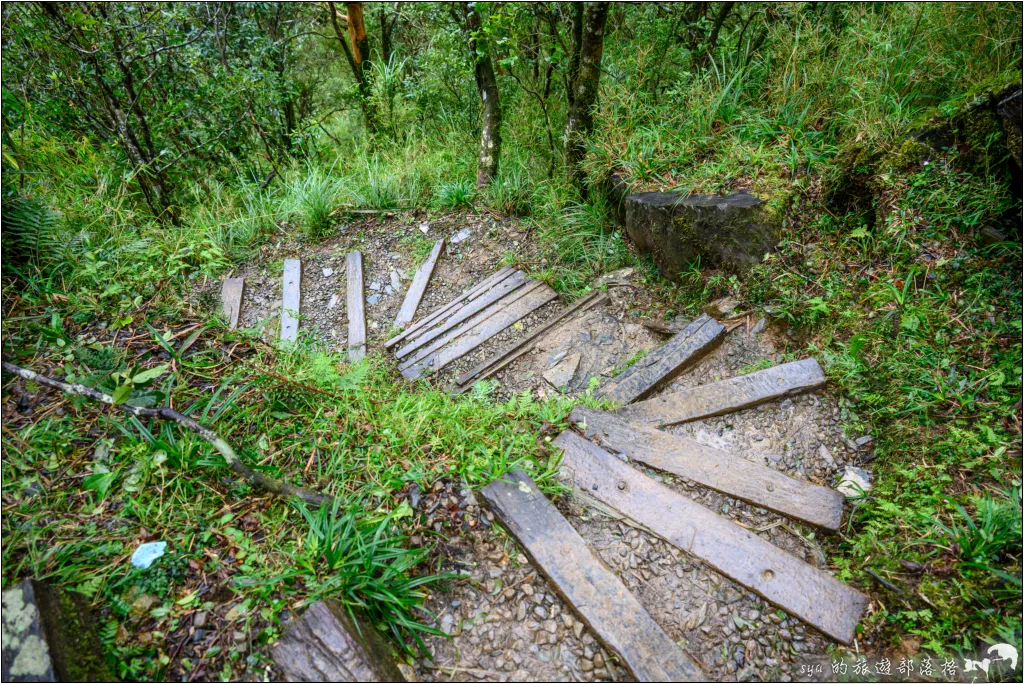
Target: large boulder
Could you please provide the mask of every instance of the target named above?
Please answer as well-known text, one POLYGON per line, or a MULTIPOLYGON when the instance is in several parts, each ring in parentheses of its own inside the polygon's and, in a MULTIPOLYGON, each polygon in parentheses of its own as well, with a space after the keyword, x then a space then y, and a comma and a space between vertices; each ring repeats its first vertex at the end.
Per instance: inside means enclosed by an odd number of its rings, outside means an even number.
POLYGON ((762 200, 746 191, 740 191, 725 196, 703 195, 684 196, 677 193, 651 192, 631 194, 625 198, 625 227, 627 235, 642 251, 650 253, 664 277, 675 279, 699 258, 701 265, 733 271, 742 271, 762 261, 765 254, 775 248, 779 238, 780 226, 762 200))

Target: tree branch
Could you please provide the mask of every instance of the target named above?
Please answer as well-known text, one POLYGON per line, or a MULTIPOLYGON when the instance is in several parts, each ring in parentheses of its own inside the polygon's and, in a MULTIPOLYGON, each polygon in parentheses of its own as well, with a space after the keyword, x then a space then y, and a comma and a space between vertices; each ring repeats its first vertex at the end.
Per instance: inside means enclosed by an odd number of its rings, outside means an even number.
POLYGON ((290 484, 256 471, 243 463, 231 446, 214 432, 193 419, 167 407, 157 409, 136 407, 125 404, 117 404, 111 396, 81 384, 68 383, 50 378, 5 361, 1 363, 3 369, 26 380, 36 382, 72 395, 81 396, 115 407, 137 417, 153 417, 173 422, 195 433, 214 447, 224 458, 229 468, 249 485, 280 496, 297 498, 310 505, 318 506, 332 500, 329 496, 290 484))

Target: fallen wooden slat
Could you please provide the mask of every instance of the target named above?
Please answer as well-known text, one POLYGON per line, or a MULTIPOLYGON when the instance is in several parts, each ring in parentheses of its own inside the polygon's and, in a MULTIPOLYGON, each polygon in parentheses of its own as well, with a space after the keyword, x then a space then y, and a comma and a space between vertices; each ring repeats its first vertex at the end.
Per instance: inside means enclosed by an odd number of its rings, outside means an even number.
POLYGON ((412 355, 399 362, 398 370, 403 370, 425 359, 469 331, 523 297, 544 286, 538 281, 528 280, 526 284, 508 294, 503 298, 475 315, 455 329, 448 332, 425 347, 421 348, 412 355))
POLYGON ((395 353, 396 357, 401 359, 434 340, 487 307, 501 299, 507 294, 517 289, 528 281, 523 272, 517 272, 480 296, 475 298, 453 313, 453 315, 438 325, 427 330, 413 339, 395 353))
POLYGON ((347 341, 349 362, 357 363, 366 357, 366 335, 365 312, 364 281, 362 257, 361 252, 355 251, 347 254, 347 302, 348 336, 347 341))
POLYGON ((430 254, 417 270, 395 321, 395 327, 402 328, 408 325, 415 318, 416 311, 423 296, 438 259, 445 243, 444 238, 440 238, 435 244, 430 254))
POLYGON ((493 313, 476 325, 427 357, 416 362, 402 371, 403 376, 409 379, 415 379, 427 372, 435 372, 482 344, 533 311, 556 298, 558 293, 546 285, 538 283, 540 286, 493 313))
POLYGON ((397 682, 406 681, 391 658, 387 644, 374 626, 365 620, 353 621, 344 607, 335 600, 317 601, 307 609, 299 619, 293 621, 271 649, 271 655, 287 682, 397 682))
POLYGON ((867 597, 821 570, 787 553, 756 535, 649 477, 574 432, 565 431, 553 442, 563 449, 562 474, 590 497, 597 498, 681 549, 704 561, 721 573, 844 644, 852 643, 857 623, 870 602, 867 597))
POLYGON ((705 681, 705 676, 701 669, 662 629, 616 576, 591 551, 580 535, 544 496, 524 471, 512 471, 481 490, 482 497, 549 582, 609 650, 612 650, 638 681, 705 681))
POLYGON ((615 412, 626 419, 634 422, 655 423, 665 426, 721 415, 756 406, 771 400, 822 387, 826 382, 826 378, 816 359, 809 358, 736 377, 691 388, 682 391, 656 397, 622 407, 615 412))
POLYGON ((721 342, 725 329, 720 323, 702 314, 674 337, 652 351, 645 357, 597 390, 597 395, 608 399, 618 407, 645 398, 680 374, 684 370, 692 365, 721 342))
POLYGON ((483 281, 475 285, 464 292, 458 297, 420 319, 387 341, 384 346, 389 349, 400 342, 420 333, 426 328, 436 323, 440 318, 449 314, 457 309, 464 302, 473 298, 510 275, 516 270, 511 267, 504 267, 483 281))
POLYGON ((504 350, 486 360, 459 376, 455 383, 463 386, 463 391, 479 380, 483 379, 501 370, 530 350, 547 333, 571 315, 608 302, 610 299, 606 292, 596 291, 590 293, 546 322, 539 328, 524 339, 516 342, 504 350))
POLYGON ((282 341, 293 342, 297 341, 301 300, 301 262, 296 259, 286 259, 284 263, 282 298, 281 326, 280 337, 282 341))
POLYGON ((649 426, 630 423, 614 414, 579 406, 570 413, 570 419, 590 438, 596 437, 602 445, 652 467, 683 477, 726 494, 811 524, 834 530, 840 527, 843 511, 844 495, 831 489, 794 479, 767 466, 749 461, 741 456, 701 444, 688 438, 670 434, 649 426))
POLYGON ((228 278, 224 280, 222 288, 222 309, 225 316, 228 320, 230 329, 237 329, 244 293, 244 278, 228 278))

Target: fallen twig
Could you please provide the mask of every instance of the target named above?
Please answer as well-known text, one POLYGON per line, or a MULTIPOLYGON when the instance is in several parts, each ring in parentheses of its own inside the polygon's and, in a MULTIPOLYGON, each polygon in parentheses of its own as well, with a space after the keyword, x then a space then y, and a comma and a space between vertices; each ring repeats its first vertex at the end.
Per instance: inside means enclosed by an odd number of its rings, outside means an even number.
POLYGON ((194 420, 169 407, 159 408, 146 408, 136 407, 125 404, 117 404, 111 396, 80 384, 68 383, 50 378, 5 361, 1 364, 4 370, 23 378, 73 395, 86 397, 117 408, 137 417, 154 417, 173 422, 192 431, 209 443, 223 456, 228 467, 248 484, 280 496, 295 497, 306 503, 317 506, 332 500, 329 496, 290 484, 256 471, 243 463, 231 446, 214 432, 194 420))

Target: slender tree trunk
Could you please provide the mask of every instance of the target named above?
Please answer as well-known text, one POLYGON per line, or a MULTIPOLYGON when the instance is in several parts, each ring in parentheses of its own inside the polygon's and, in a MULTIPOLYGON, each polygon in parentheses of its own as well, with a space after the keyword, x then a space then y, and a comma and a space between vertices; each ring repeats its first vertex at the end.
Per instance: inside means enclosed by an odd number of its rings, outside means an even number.
POLYGON ((335 34, 345 54, 357 84, 361 108, 367 130, 372 134, 376 132, 376 118, 371 99, 371 90, 368 78, 370 50, 369 39, 366 31, 362 3, 356 2, 346 3, 348 40, 339 22, 340 14, 333 2, 328 2, 328 9, 335 34))
POLYGON ((592 2, 586 7, 579 53, 579 67, 571 86, 568 114, 565 131, 565 158, 570 181, 580 190, 581 194, 586 195, 586 177, 583 167, 587 141, 593 129, 594 111, 597 106, 601 63, 605 30, 609 8, 609 2, 592 2))
POLYGON ((463 3, 464 25, 469 37, 469 49, 474 61, 475 77, 481 101, 481 139, 478 164, 477 181, 477 188, 485 187, 498 174, 501 148, 501 126, 502 114, 498 88, 488 43, 482 32, 482 25, 474 3, 463 3))

